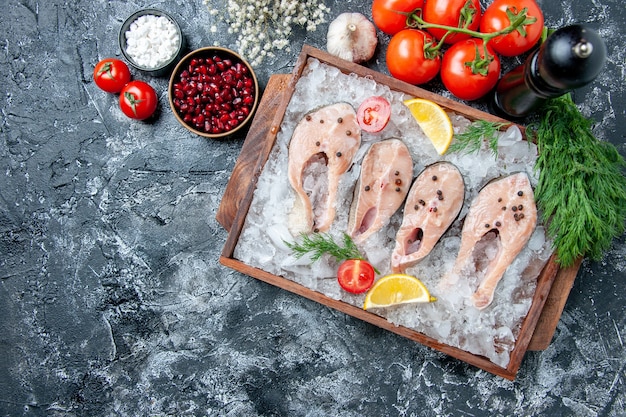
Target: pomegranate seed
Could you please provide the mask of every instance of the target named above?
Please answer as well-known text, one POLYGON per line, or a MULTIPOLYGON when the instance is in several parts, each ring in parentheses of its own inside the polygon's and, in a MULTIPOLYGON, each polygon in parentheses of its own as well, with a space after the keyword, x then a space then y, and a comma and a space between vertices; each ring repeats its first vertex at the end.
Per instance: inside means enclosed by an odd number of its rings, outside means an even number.
POLYGON ((173 105, 183 121, 198 130, 209 133, 217 134, 229 131, 240 125, 250 115, 254 101, 254 80, 247 66, 241 61, 218 55, 210 57, 197 57, 190 60, 186 68, 181 71, 173 86, 173 105))

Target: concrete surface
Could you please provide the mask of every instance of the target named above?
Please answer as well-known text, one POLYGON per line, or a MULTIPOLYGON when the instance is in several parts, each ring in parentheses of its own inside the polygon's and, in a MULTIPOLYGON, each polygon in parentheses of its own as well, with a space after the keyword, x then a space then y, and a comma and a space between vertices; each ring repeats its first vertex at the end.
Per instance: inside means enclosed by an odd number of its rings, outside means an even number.
MULTIPOLYGON (((124 19, 140 7, 157 7, 177 15, 191 48, 217 44, 234 48, 234 37, 201 0, 145 1, 62 1, 4 0, 0 12, 1 171, 0 202, 0 416, 459 416, 625 416, 626 244, 623 235, 599 262, 584 261, 549 350, 528 353, 515 382, 503 380, 415 343, 230 270, 217 263, 226 235, 214 216, 245 136, 215 142, 192 135, 178 125, 167 105, 167 78, 153 78, 134 71, 132 76, 150 82, 160 95, 159 115, 150 123, 130 121, 119 110, 116 96, 99 91, 91 79, 93 66, 102 58, 120 55, 116 35, 124 19), (221 29, 214 33, 208 29, 215 24, 221 29)), ((626 119, 624 31, 626 20, 623 0, 540 0, 549 27, 587 21, 605 37, 610 55, 605 70, 595 83, 576 92, 575 99, 585 114, 595 119, 598 138, 615 143, 623 154, 626 119)), ((290 73, 303 41, 324 49, 327 23, 313 33, 296 32, 290 49, 256 68, 263 87, 272 73, 290 73)), ((360 11, 370 17, 370 0, 327 0, 329 21, 341 11, 360 11)), ((385 73, 384 46, 389 37, 379 34, 382 46, 369 66, 385 73)), ((441 86, 435 82, 426 87, 442 93, 441 86)))

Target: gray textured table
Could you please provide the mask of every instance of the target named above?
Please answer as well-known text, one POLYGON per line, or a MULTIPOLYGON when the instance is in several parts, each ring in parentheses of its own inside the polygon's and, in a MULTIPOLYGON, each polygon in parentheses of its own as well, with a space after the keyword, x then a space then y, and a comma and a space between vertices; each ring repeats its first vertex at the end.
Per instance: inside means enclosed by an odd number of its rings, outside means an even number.
MULTIPOLYGON (((0 259, 0 415, 97 416, 129 415, 327 416, 617 416, 626 414, 626 307, 626 242, 621 237, 600 262, 584 261, 550 347, 542 352, 528 352, 515 382, 499 378, 405 339, 222 267, 217 261, 227 234, 214 218, 244 137, 217 142, 195 137, 177 124, 167 105, 166 78, 150 78, 135 71, 133 76, 150 82, 160 95, 160 115, 151 123, 134 122, 121 115, 114 96, 96 89, 90 75, 98 59, 118 55, 117 33, 124 18, 140 7, 155 6, 178 16, 191 48, 215 44, 233 47, 235 37, 224 30, 212 33, 209 26, 226 27, 201 1, 4 1, 1 8, 0 71, 1 108, 0 259)), ((614 142, 623 154, 626 119, 624 30, 626 22, 623 0, 540 1, 550 27, 587 21, 605 37, 610 55, 605 70, 595 83, 574 94, 584 114, 595 118, 598 138, 614 142)), ((291 48, 256 68, 263 86, 273 73, 290 73, 303 41, 324 49, 326 24, 313 33, 296 32, 291 48)), ((359 11, 370 15, 370 0, 329 1, 329 20, 342 11, 359 11)), ((381 52, 367 66, 387 72, 381 52)), ((440 92, 435 82, 427 88, 440 92)), ((379 35, 383 46, 389 37, 379 35)))

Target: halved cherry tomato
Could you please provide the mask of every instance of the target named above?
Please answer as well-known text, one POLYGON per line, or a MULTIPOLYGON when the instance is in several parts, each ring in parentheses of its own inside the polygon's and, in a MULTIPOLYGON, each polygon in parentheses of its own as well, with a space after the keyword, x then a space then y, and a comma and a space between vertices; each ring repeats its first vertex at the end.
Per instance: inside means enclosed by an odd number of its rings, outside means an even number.
POLYGON ((375 271, 371 264, 364 260, 356 259, 351 259, 343 262, 339 267, 337 274, 339 284, 344 290, 355 294, 359 294, 365 292, 373 285, 375 278, 375 271))
POLYGON ((498 82, 501 67, 499 58, 488 44, 486 55, 483 41, 476 37, 453 44, 445 53, 442 61, 441 78, 443 83, 448 90, 457 97, 463 100, 475 100, 487 94, 498 82))
POLYGON ((98 62, 94 68, 93 75, 94 80, 97 86, 104 91, 111 93, 119 93, 125 85, 131 80, 131 75, 128 66, 122 61, 118 59, 108 58, 98 62))
MULTIPOLYGON (((481 8, 479 0, 427 0, 423 10, 423 19, 428 23, 443 25, 453 27, 466 28, 472 30, 478 30, 481 19, 481 8)), ((445 38, 444 43, 451 44, 466 39, 470 38, 470 34, 452 33, 445 38)), ((436 39, 441 40, 448 30, 440 28, 429 28, 427 29, 436 39)))
POLYGON ((124 114, 130 118, 140 120, 144 120, 151 116, 156 110, 158 102, 158 98, 154 89, 146 82, 135 80, 125 85, 123 89, 121 90, 119 99, 120 107, 124 114))
POLYGON ((534 0, 495 0, 485 11, 481 23, 480 30, 484 33, 491 33, 496 32, 510 26, 512 17, 508 14, 517 15, 525 8, 527 9, 527 18, 536 18, 535 23, 524 24, 514 31, 508 34, 495 37, 489 41, 490 46, 498 53, 504 56, 515 56, 520 55, 530 50, 540 40, 544 25, 544 17, 541 9, 534 0))
POLYGON ((423 7, 424 0, 373 0, 372 7, 372 16, 375 26, 386 34, 393 35, 406 28, 407 28, 407 14, 423 7))
POLYGON ((406 29, 399 32, 392 37, 387 48, 386 59, 387 67, 391 75, 396 78, 411 84, 423 84, 433 79, 438 73, 441 66, 441 59, 438 53, 432 57, 428 55, 427 46, 433 43, 433 37, 428 33, 424 31, 415 29, 406 29))
POLYGON ((362 130, 372 133, 380 132, 389 123, 391 112, 391 107, 389 102, 384 97, 378 96, 373 96, 364 100, 359 107, 357 111, 357 120, 362 130))

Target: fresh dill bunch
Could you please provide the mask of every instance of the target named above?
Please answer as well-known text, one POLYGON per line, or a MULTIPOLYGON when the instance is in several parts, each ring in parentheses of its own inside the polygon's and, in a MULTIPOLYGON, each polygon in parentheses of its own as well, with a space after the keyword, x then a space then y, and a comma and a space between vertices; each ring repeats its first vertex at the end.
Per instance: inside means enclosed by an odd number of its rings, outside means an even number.
POLYGON ((599 260, 604 252, 611 246, 613 239, 624 233, 626 214, 626 178, 624 174, 625 160, 611 143, 598 140, 592 133, 592 122, 583 116, 569 94, 548 101, 543 108, 539 120, 529 127, 538 147, 539 156, 534 167, 539 173, 539 179, 535 194, 548 235, 554 240, 554 246, 558 256, 558 263, 565 267, 572 265, 578 258, 586 256, 594 260, 599 260))
POLYGON ((491 122, 483 120, 478 120, 471 123, 465 131, 454 135, 455 140, 450 146, 448 150, 452 152, 459 152, 463 151, 467 154, 478 152, 482 148, 483 141, 487 141, 489 150, 490 149, 495 158, 498 154, 498 145, 499 131, 503 128, 511 124, 507 122, 491 122))
POLYGON ((343 232, 343 246, 336 243, 330 234, 322 233, 315 233, 310 235, 302 234, 300 243, 284 242, 293 251, 296 258, 300 258, 305 255, 311 253, 311 261, 314 262, 321 258, 323 255, 328 254, 333 257, 338 261, 353 259, 364 259, 356 245, 349 235, 343 232))

